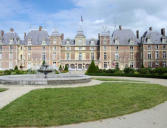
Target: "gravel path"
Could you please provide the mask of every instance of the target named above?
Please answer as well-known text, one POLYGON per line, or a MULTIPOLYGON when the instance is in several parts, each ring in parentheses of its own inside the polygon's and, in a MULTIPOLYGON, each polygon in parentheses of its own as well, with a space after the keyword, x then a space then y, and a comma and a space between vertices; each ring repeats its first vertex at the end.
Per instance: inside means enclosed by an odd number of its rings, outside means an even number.
MULTIPOLYGON (((159 105, 153 108, 135 113, 119 117, 106 119, 102 120, 89 122, 76 124, 61 126, 55 127, 58 128, 167 128, 167 102, 164 103, 159 105)), ((22 86, 24 87, 16 86, 6 86, 0 85, 0 88, 9 88, 9 90, 4 92, 1 92, 0 95, 0 108, 4 107, 6 105, 17 98, 34 89, 43 88, 53 88, 70 87, 87 86, 96 85, 102 83, 101 81, 93 80, 92 81, 86 84, 75 85, 53 86, 22 86)), ((99 78, 111 78, 126 79, 131 80, 144 81, 155 84, 160 84, 164 86, 167 86, 167 80, 162 79, 146 78, 125 77, 109 77, 103 76, 99 78)), ((54 127, 48 127, 51 128, 56 128, 54 127)))

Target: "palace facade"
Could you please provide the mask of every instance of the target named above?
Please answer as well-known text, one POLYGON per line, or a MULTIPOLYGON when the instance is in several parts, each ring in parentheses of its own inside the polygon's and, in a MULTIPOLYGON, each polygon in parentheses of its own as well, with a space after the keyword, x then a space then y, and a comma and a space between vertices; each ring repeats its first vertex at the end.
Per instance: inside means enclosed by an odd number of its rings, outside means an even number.
POLYGON ((86 70, 93 59, 100 69, 114 69, 117 65, 120 69, 124 69, 126 67, 136 68, 140 68, 141 66, 154 68, 157 67, 167 67, 167 39, 164 28, 159 32, 153 31, 151 27, 140 37, 138 29, 135 34, 131 29, 123 29, 121 25, 119 28, 112 33, 108 31, 104 31, 98 34, 98 39, 87 39, 82 29, 78 30, 76 35, 74 39, 64 39, 64 34, 62 34, 57 31, 53 31, 51 35, 47 35, 49 33, 40 26, 38 30, 32 30, 26 34, 24 32, 24 38, 25 39, 21 40, 17 33, 12 29, 8 32, 1 31, 0 38, 0 70, 13 69, 17 65, 21 69, 38 69, 44 60, 48 64, 56 68, 61 65, 64 67, 66 64, 70 70, 86 70))

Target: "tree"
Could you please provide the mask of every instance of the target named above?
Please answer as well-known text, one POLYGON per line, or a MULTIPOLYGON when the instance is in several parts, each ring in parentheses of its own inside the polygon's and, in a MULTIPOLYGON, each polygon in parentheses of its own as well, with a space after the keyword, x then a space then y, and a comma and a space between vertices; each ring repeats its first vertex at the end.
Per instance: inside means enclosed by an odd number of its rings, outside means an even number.
POLYGON ((99 69, 98 66, 95 65, 94 60, 92 60, 91 64, 90 64, 86 73, 86 74, 93 73, 97 73, 99 69))
POLYGON ((61 64, 59 67, 59 71, 62 71, 63 70, 61 64))
POLYGON ((68 67, 69 66, 65 65, 64 71, 68 72, 68 67))
POLYGON ((16 65, 14 68, 14 70, 18 70, 18 66, 16 65))

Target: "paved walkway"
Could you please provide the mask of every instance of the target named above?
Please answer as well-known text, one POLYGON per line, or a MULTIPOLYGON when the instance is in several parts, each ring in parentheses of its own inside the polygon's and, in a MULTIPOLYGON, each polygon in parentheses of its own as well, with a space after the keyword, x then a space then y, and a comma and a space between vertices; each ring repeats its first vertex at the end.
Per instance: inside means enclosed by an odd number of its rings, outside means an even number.
MULTIPOLYGON (((151 109, 145 110, 135 113, 119 117, 107 119, 96 121, 83 123, 68 125, 56 127, 57 128, 167 128, 167 102, 164 103, 159 105, 151 109)), ((67 85, 61 86, 22 86, 24 87, 16 86, 6 86, 0 85, 0 87, 5 87, 9 88, 9 90, 4 92, 1 92, 0 95, 0 108, 4 107, 6 105, 17 98, 34 89, 43 88, 51 88, 70 87, 87 86, 96 85, 101 83, 101 81, 93 80, 92 81, 86 84, 67 85)), ((167 86, 167 80, 162 79, 144 78, 138 78, 132 77, 134 78, 128 77, 106 77, 106 76, 102 78, 116 78, 121 79, 138 80, 149 82, 155 84, 160 84, 166 86, 167 86)), ((56 128, 54 127, 48 127, 51 128, 56 128)))

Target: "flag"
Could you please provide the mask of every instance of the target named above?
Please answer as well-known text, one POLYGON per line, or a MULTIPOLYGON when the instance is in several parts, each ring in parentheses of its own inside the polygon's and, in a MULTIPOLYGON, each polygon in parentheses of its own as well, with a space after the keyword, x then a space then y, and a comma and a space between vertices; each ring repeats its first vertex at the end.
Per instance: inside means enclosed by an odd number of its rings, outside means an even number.
POLYGON ((83 17, 81 15, 81 22, 83 22, 83 17))

